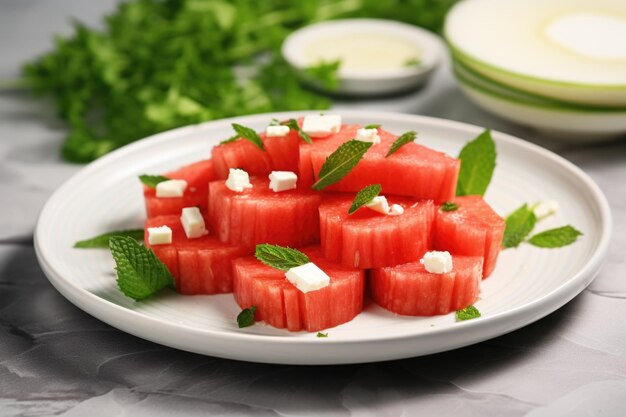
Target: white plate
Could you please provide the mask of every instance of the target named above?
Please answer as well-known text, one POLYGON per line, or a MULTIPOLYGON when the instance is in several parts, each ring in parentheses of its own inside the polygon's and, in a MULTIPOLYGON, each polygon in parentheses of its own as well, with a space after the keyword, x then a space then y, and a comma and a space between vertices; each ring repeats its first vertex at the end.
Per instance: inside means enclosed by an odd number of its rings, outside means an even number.
MULTIPOLYGON (((40 264, 54 286, 70 301, 93 316, 128 333, 172 347, 214 356, 251 361, 290 364, 334 364, 368 362, 418 356, 452 349, 482 341, 522 327, 554 311, 580 293, 594 278, 607 251, 611 228, 611 215, 605 198, 596 185, 578 168, 551 152, 505 134, 494 132, 498 153, 498 165, 486 198, 500 214, 508 213, 523 203, 549 199, 558 201, 563 209, 555 216, 541 223, 539 229, 570 223, 585 233, 574 245, 560 249, 539 249, 527 245, 503 251, 494 274, 481 284, 481 298, 476 304, 484 317, 456 324, 453 314, 429 318, 396 316, 372 304, 352 322, 328 330, 329 338, 320 339, 309 333, 291 333, 260 324, 243 329, 236 328, 235 317, 239 310, 231 295, 207 296, 181 296, 169 291, 144 302, 134 302, 121 294, 116 287, 112 260, 107 250, 80 250, 71 248, 74 242, 109 230, 142 226, 144 217, 143 197, 137 175, 143 173, 160 173, 208 156, 213 145, 231 134, 231 120, 261 130, 274 116, 280 119, 298 116, 301 112, 250 116, 187 127, 163 133, 120 149, 89 165, 61 186, 45 205, 36 228, 35 245, 40 264)), ((344 111, 344 120, 349 123, 380 123, 395 134, 416 128, 421 143, 455 155, 464 144, 481 132, 483 128, 439 119, 399 114, 344 111)))

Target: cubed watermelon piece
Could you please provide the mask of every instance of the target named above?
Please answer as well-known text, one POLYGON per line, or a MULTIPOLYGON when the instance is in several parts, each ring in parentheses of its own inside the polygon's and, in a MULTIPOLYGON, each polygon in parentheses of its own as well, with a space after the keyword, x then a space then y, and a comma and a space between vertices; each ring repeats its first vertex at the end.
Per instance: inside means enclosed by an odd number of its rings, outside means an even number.
POLYGON ((458 210, 445 212, 441 209, 437 210, 433 235, 433 247, 438 250, 446 250, 454 255, 479 256, 484 258, 483 276, 488 277, 494 269, 501 247, 505 226, 505 221, 485 202, 481 196, 462 196, 453 200, 458 206, 458 210))
POLYGON ((221 180, 211 182, 209 186, 209 224, 221 241, 240 246, 247 250, 253 250, 257 244, 268 243, 297 247, 319 242, 319 221, 318 208, 321 201, 321 194, 310 190, 297 189, 279 192, 275 192, 269 189, 269 180, 265 178, 251 178, 252 188, 240 193, 232 191, 225 186, 225 182, 221 180))
POLYGON ((214 169, 212 160, 202 160, 165 174, 168 178, 175 179, 183 179, 187 181, 188 185, 183 197, 165 198, 158 198, 154 188, 144 186, 144 194, 146 206, 147 216, 149 218, 157 216, 173 214, 181 214, 182 208, 189 207, 198 206, 204 214, 208 208, 208 183, 217 178, 214 169))
POLYGON ((181 224, 179 215, 166 215, 151 218, 146 221, 146 229, 145 244, 153 250, 156 255, 168 268, 175 278, 177 291, 182 294, 212 294, 232 292, 232 259, 251 253, 245 251, 238 247, 219 241, 216 236, 208 235, 200 238, 188 239, 181 224), (172 243, 167 245, 157 245, 151 246, 148 242, 147 227, 169 226, 172 230, 172 243))
POLYGON ((401 216, 388 216, 363 207, 350 216, 347 212, 353 201, 354 195, 326 195, 319 209, 321 246, 325 257, 330 260, 337 261, 347 267, 372 268, 402 264, 420 259, 431 246, 432 226, 435 214, 435 207, 431 200, 417 200, 400 197, 388 197, 389 204, 399 204, 405 209, 401 216))
POLYGON ((417 316, 428 316, 446 314, 467 307, 475 302, 479 293, 479 285, 482 275, 482 257, 453 256, 453 269, 450 273, 436 274, 428 272, 419 261, 393 267, 378 268, 371 271, 370 278, 370 290, 373 300, 384 308, 398 314, 417 316))
POLYGON ((285 328, 291 331, 305 330, 309 332, 319 331, 345 323, 351 320, 362 311, 364 291, 364 271, 356 269, 346 268, 323 258, 319 247, 311 247, 302 249, 316 265, 329 275, 331 284, 321 289, 304 293, 298 289, 285 278, 285 272, 264 265, 254 257, 243 257, 233 261, 234 295, 237 302, 242 308, 257 306, 255 320, 264 321, 268 324, 278 328, 285 328))

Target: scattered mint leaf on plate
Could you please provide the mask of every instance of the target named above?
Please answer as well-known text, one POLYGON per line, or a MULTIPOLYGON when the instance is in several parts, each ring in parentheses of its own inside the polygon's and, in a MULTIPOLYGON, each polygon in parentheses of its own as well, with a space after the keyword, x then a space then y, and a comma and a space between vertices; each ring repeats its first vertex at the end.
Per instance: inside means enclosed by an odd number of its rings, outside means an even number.
POLYGON ((110 238, 109 246, 116 264, 117 280, 118 287, 127 296, 137 301, 147 298, 166 287, 174 287, 175 283, 172 275, 165 265, 156 256, 153 251, 136 242, 136 240, 128 236, 114 236, 110 238))
POLYGON ((358 209, 372 201, 375 197, 379 195, 383 187, 379 184, 374 184, 365 187, 358 192, 355 197, 351 206, 348 211, 348 214, 352 214, 358 210, 358 209))
POLYGON ((339 181, 347 175, 358 163, 373 143, 360 141, 353 139, 339 146, 332 154, 328 156, 321 168, 319 174, 319 178, 312 188, 319 191, 339 181))
POLYGON ((550 229, 532 236, 528 241, 532 245, 543 248, 558 248, 569 245, 575 242, 580 235, 583 233, 569 225, 558 228, 550 229))
POLYGON ((236 123, 232 123, 232 127, 239 136, 249 141, 263 151, 265 150, 262 140, 258 133, 253 129, 236 123))
POLYGON ((325 88, 332 91, 336 89, 339 85, 339 79, 338 72, 342 62, 339 59, 334 61, 322 61, 305 69, 305 72, 310 78, 319 83, 325 88))
POLYGON ((110 238, 117 236, 127 236, 133 239, 140 241, 144 239, 144 229, 134 229, 132 230, 126 230, 114 231, 106 233, 93 237, 89 239, 79 241, 74 244, 74 248, 109 248, 110 238))
POLYGON ((158 183, 170 180, 168 177, 159 175, 140 175, 139 178, 142 183, 147 186, 151 188, 155 188, 158 183))
POLYGON ((239 328, 242 328, 251 326, 255 323, 254 319, 254 315, 257 308, 255 305, 250 307, 242 310, 237 316, 237 323, 239 328))
POLYGON ((462 321, 473 319, 480 317, 481 317, 481 314, 477 308, 472 305, 469 306, 461 310, 457 310, 455 314, 456 320, 457 322, 462 321))
POLYGON ((303 253, 295 249, 284 247, 278 245, 264 244, 260 244, 256 246, 255 255, 256 258, 263 263, 273 268, 286 271, 292 268, 303 265, 310 262, 309 258, 303 253))
POLYGON ((442 211, 446 212, 455 211, 458 209, 458 205, 456 203, 452 202, 446 201, 440 207, 442 211))
POLYGON ((290 119, 287 121, 282 123, 282 125, 288 126, 291 130, 295 130, 303 140, 307 143, 312 144, 313 142, 310 136, 302 130, 295 119, 290 119))
POLYGON ((505 220, 506 225, 503 238, 502 245, 505 248, 511 248, 519 246, 533 229, 535 226, 537 220, 533 210, 526 204, 524 204, 506 217, 505 220))
POLYGON ((328 333, 326 333, 318 332, 316 336, 318 338, 326 338, 328 337, 328 333))
POLYGON ((417 134, 415 131, 409 131, 402 134, 399 138, 394 141, 385 157, 388 157, 394 153, 403 146, 407 144, 415 141, 417 134))
POLYGON ((496 150, 495 143, 492 138, 490 130, 486 130, 476 138, 465 145, 459 155, 461 163, 457 187, 457 196, 472 195, 483 195, 487 189, 493 175, 496 164, 496 150))
POLYGON ((366 129, 376 129, 380 128, 381 125, 379 124, 370 124, 363 127, 366 129))

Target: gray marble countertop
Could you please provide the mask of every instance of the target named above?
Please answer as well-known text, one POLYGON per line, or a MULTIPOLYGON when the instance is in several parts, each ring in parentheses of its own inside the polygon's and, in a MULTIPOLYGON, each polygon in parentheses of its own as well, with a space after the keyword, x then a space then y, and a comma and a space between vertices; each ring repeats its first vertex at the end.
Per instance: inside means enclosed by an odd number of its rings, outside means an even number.
MULTIPOLYGON (((40 208, 54 190, 81 167, 62 162, 57 153, 65 131, 49 104, 20 92, 0 93, 0 350, 0 416, 62 415, 67 416, 274 415, 437 416, 626 416, 626 167, 626 141, 589 145, 567 145, 490 116, 464 99, 445 66, 426 89, 416 94, 386 100, 336 105, 436 116, 473 123, 523 137, 555 151, 581 167, 607 192, 615 223, 612 246, 604 268, 590 287, 560 310, 523 329, 474 346, 425 357, 363 365, 300 367, 246 363, 202 356, 171 349, 127 335, 87 315, 63 298, 49 283, 37 264, 31 238, 40 208)), ((20 63, 50 48, 52 33, 68 34, 70 15, 92 24, 113 7, 114 1, 87 2, 80 0, 0 0, 0 79, 17 75, 20 63)))

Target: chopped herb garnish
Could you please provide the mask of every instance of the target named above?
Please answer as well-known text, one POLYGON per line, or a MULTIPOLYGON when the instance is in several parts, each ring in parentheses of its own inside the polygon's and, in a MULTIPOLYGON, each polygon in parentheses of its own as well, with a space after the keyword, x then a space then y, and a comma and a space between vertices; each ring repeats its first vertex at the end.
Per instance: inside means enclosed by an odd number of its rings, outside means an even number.
POLYGON ((110 232, 106 233, 93 237, 89 239, 79 241, 74 244, 74 248, 109 248, 110 239, 115 236, 127 236, 136 240, 140 241, 144 239, 144 229, 134 229, 132 230, 123 230, 110 232))
POLYGON ((348 214, 352 214, 358 210, 358 209, 372 201, 375 197, 379 195, 383 187, 379 184, 374 184, 365 187, 358 192, 355 197, 351 206, 348 211, 348 214))
POLYGON ((326 333, 318 332, 316 336, 318 338, 326 338, 328 337, 328 333, 326 333))
POLYGON ((457 322, 462 321, 473 319, 480 317, 481 317, 481 314, 477 308, 472 305, 469 306, 461 310, 457 310, 455 314, 457 322))
POLYGON ((295 249, 284 247, 278 245, 264 244, 260 244, 256 246, 255 257, 264 264, 277 269, 286 271, 292 268, 303 265, 310 262, 309 258, 303 253, 295 249))
POLYGON ((543 248, 558 248, 569 245, 575 242, 582 233, 570 225, 544 231, 533 236, 528 241, 529 243, 535 246, 543 248))
POLYGON ((170 180, 168 177, 159 175, 140 175, 139 178, 142 183, 147 186, 151 188, 155 188, 158 183, 170 180))
POLYGON ((237 316, 237 323, 239 328, 242 328, 251 326, 255 323, 254 319, 254 315, 257 308, 255 305, 250 307, 242 310, 237 316))
POLYGON ((282 125, 288 126, 291 130, 295 130, 303 140, 307 143, 312 144, 313 142, 310 136, 303 131, 300 127, 295 119, 291 119, 287 121, 282 123, 282 125))
POLYGON ((234 135, 228 138, 221 141, 220 140, 220 145, 231 143, 235 141, 241 137, 237 134, 234 135))
POLYGON ((452 202, 446 201, 440 207, 442 211, 446 212, 455 211, 458 209, 458 205, 456 203, 452 202))
POLYGON ((496 147, 489 130, 486 130, 475 139, 469 142, 464 146, 459 155, 461 162, 457 186, 457 196, 470 195, 483 195, 487 189, 492 177, 496 164, 496 147))
POLYGON ((233 123, 232 126, 236 133, 241 137, 249 141, 262 150, 265 151, 265 149, 261 138, 255 130, 251 128, 235 123, 233 123))
POLYGON ((373 143, 369 142, 364 142, 353 139, 340 145, 332 154, 328 156, 321 168, 318 176, 318 180, 313 186, 314 189, 319 191, 339 181, 347 175, 358 163, 373 143))
POLYGON ((370 124, 363 127, 366 129, 376 129, 380 128, 381 125, 379 124, 370 124))
POLYGON ((406 60, 404 64, 405 67, 418 67, 421 65, 421 61, 418 58, 414 57, 406 60))
POLYGON ((403 146, 407 144, 415 141, 417 134, 415 131, 408 131, 403 134, 397 139, 393 143, 390 148, 390 149, 386 155, 386 158, 390 156, 403 146))

